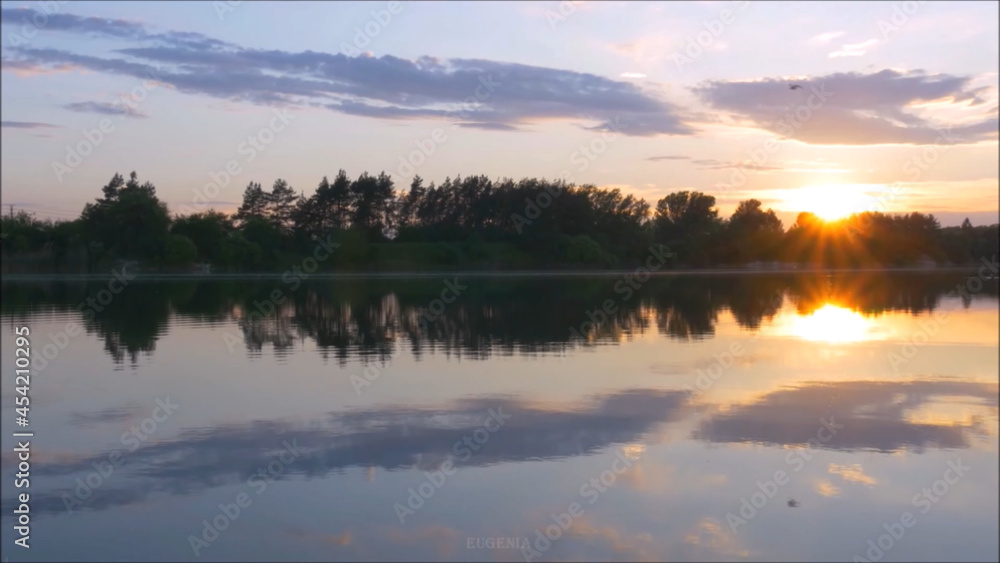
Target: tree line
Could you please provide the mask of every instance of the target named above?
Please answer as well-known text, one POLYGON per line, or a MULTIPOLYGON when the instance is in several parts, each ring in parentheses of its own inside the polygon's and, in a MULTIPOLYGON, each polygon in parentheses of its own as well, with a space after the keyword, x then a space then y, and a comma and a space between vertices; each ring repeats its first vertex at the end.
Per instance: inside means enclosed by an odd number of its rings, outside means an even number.
POLYGON ((97 270, 119 260, 137 260, 145 268, 168 270, 206 262, 217 271, 280 271, 310 255, 319 241, 338 243, 337 251, 319 267, 324 270, 356 269, 501 268, 621 268, 641 264, 653 244, 665 245, 673 252, 671 267, 710 267, 775 262, 834 267, 909 266, 919 264, 969 264, 998 254, 998 225, 973 227, 967 219, 961 227, 942 228, 935 216, 916 212, 905 214, 862 212, 838 221, 826 221, 804 211, 787 230, 774 212, 755 199, 743 200, 728 218, 720 217, 715 197, 698 191, 675 191, 653 204, 617 189, 532 178, 493 180, 483 175, 450 178, 428 185, 417 175, 406 190, 398 189, 389 174, 350 176, 342 169, 331 181, 325 176, 309 197, 280 178, 268 189, 253 181, 246 187, 240 207, 233 215, 213 210, 172 216, 151 182, 115 174, 95 201, 87 204, 74 221, 42 221, 23 211, 3 218, 0 225, 4 254, 16 264, 37 258, 36 268, 97 270))

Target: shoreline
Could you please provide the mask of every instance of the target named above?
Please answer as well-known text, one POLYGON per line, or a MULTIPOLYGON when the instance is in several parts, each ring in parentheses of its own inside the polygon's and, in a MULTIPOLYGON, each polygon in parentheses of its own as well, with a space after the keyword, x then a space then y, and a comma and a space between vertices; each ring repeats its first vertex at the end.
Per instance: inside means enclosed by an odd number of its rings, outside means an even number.
MULTIPOLYGON (((626 270, 515 270, 511 271, 495 270, 447 270, 382 272, 376 271, 354 272, 329 272, 301 275, 302 280, 383 279, 427 278, 456 276, 477 278, 484 277, 525 278, 536 277, 549 278, 572 277, 619 277, 636 274, 636 269, 626 270)), ((980 265, 942 267, 850 268, 757 269, 743 268, 719 268, 679 269, 650 272, 653 277, 731 275, 783 275, 816 274, 901 273, 936 274, 945 273, 977 272, 980 265)), ((259 280, 280 279, 286 272, 230 273, 165 273, 145 272, 133 274, 131 280, 155 281, 160 280, 259 280)), ((61 274, 55 273, 9 274, 0 275, 0 282, 69 281, 103 280, 113 276, 109 273, 91 273, 61 274)))

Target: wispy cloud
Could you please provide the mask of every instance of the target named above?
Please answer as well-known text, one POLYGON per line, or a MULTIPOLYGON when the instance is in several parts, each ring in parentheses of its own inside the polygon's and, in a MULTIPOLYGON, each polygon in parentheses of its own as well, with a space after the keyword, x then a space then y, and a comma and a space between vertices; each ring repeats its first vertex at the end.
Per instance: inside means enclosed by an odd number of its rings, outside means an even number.
POLYGON ((847 33, 844 31, 834 31, 832 32, 828 32, 817 35, 811 38, 807 43, 820 45, 827 44, 837 38, 845 35, 847 33))
POLYGON ((878 43, 878 39, 871 39, 860 43, 848 44, 843 45, 840 50, 829 53, 828 58, 848 57, 855 56, 862 56, 866 54, 870 48, 874 46, 878 43))
POLYGON ((77 112, 96 113, 100 114, 121 116, 128 113, 131 117, 137 117, 146 118, 150 116, 134 109, 130 109, 123 106, 117 106, 111 103, 87 101, 89 102, 80 102, 67 104, 63 107, 71 111, 77 112))
POLYGON ((6 121, 0 121, 0 127, 7 128, 32 129, 57 128, 58 126, 51 124, 39 122, 6 121))
POLYGON ((695 164, 701 166, 700 170, 712 170, 739 169, 759 171, 767 171, 782 170, 784 167, 773 165, 763 165, 755 163, 751 161, 739 162, 731 162, 721 161, 714 159, 700 159, 691 161, 695 164))
POLYGON ((80 16, 66 13, 45 13, 27 8, 1 8, 0 13, 0 23, 17 25, 26 19, 32 21, 45 21, 45 31, 55 31, 130 40, 150 40, 163 44, 196 49, 214 49, 231 46, 232 44, 210 38, 200 33, 184 32, 149 33, 141 23, 127 20, 80 16))
POLYGON ((662 156, 656 156, 647 158, 646 160, 651 161, 676 160, 690 160, 690 157, 681 155, 664 155, 662 156))

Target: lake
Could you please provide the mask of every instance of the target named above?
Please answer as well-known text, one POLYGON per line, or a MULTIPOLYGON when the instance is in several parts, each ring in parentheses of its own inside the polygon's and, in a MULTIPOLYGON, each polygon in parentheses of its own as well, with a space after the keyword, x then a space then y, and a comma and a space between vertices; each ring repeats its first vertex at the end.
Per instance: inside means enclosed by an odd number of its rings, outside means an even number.
POLYGON ((998 560, 998 283, 972 274, 858 273, 676 276, 452 277, 290 280, 5 281, 2 288, 3 358, 2 516, 4 552, 13 561, 619 560, 816 560, 869 561, 998 560), (20 326, 29 326, 32 362, 29 427, 15 427, 15 332, 20 326), (19 493, 30 493, 30 551, 12 546, 19 493), (14 489, 18 467, 16 431, 30 431, 30 488, 14 489))

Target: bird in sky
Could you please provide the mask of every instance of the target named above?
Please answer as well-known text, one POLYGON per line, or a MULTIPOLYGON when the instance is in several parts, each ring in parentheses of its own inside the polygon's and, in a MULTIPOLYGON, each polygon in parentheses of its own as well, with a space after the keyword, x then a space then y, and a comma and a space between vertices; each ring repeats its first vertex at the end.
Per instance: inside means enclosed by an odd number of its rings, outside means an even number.
POLYGON ((800 85, 796 84, 792 84, 789 86, 791 90, 801 89, 803 87, 800 85))

